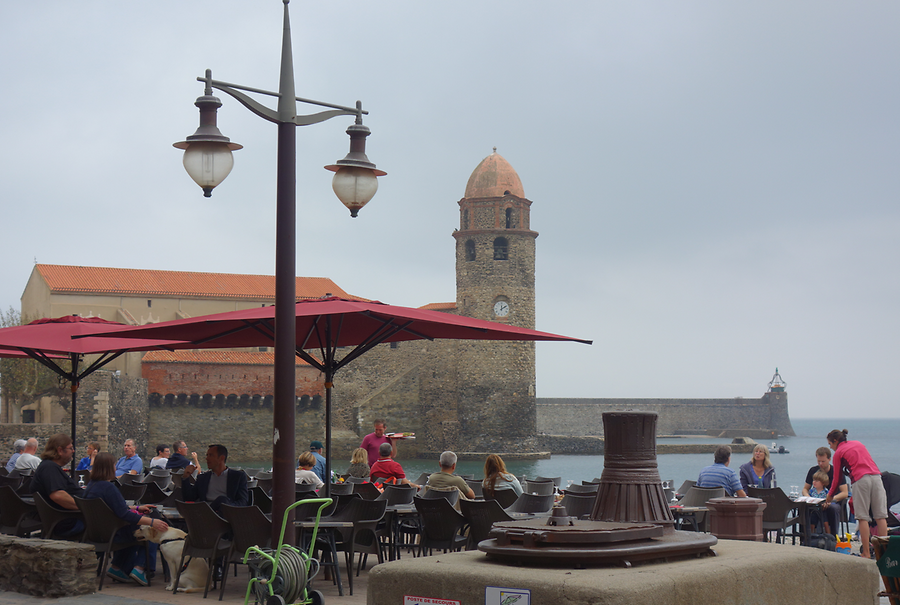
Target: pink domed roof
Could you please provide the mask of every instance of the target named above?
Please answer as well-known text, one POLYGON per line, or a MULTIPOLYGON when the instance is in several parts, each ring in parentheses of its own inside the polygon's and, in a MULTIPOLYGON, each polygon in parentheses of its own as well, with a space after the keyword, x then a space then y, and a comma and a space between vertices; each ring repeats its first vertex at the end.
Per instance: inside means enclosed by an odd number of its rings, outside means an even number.
POLYGON ((507 192, 524 199, 524 192, 520 178, 510 164, 503 157, 496 153, 495 147, 493 153, 484 159, 475 169, 468 180, 464 198, 503 197, 507 192))

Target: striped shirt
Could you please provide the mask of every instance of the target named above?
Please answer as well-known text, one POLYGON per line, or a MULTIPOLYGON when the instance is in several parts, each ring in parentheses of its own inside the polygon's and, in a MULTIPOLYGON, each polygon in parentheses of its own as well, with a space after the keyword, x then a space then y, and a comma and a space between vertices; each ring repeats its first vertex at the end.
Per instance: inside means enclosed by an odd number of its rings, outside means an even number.
POLYGON ((697 487, 706 488, 711 488, 724 487, 729 496, 734 496, 736 492, 743 489, 737 473, 723 464, 718 463, 705 467, 700 472, 697 482, 697 487))

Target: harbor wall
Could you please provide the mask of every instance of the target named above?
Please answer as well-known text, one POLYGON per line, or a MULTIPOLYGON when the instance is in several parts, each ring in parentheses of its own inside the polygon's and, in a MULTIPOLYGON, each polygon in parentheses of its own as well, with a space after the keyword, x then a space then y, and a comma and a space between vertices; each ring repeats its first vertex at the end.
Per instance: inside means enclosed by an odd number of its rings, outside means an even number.
POLYGON ((658 413, 657 434, 704 434, 728 431, 732 433, 750 432, 757 437, 795 436, 788 413, 787 392, 768 392, 758 399, 739 398, 721 399, 668 399, 536 398, 538 434, 577 436, 603 436, 602 412, 631 410, 650 411, 658 413))

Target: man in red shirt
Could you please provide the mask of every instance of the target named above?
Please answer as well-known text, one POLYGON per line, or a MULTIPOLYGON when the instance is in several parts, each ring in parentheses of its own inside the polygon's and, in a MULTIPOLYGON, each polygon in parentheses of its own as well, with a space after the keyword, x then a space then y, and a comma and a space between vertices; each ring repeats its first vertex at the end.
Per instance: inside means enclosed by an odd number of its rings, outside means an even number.
POLYGON ((374 432, 365 436, 360 446, 361 448, 366 450, 368 455, 368 463, 371 468, 379 458, 379 447, 383 444, 388 444, 392 446, 393 455, 397 454, 396 439, 389 438, 385 434, 385 421, 381 419, 377 419, 373 421, 374 428, 374 432))
POLYGON ((395 479, 395 483, 400 484, 407 484, 416 488, 420 487, 407 479, 401 465, 392 459, 394 453, 390 443, 382 443, 379 448, 379 459, 372 465, 370 475, 373 481, 379 478, 390 479, 395 479))

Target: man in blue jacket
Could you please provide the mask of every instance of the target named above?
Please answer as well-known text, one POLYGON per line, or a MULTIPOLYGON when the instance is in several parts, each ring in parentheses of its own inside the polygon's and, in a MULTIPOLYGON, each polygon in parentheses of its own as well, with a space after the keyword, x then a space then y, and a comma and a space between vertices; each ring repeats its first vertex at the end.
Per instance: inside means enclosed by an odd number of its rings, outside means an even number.
POLYGON ((200 474, 192 486, 189 479, 196 467, 191 463, 184 469, 183 474, 182 493, 185 501, 208 501, 212 509, 217 511, 222 503, 234 506, 249 506, 249 493, 246 474, 240 470, 229 469, 226 465, 228 452, 226 447, 218 444, 210 445, 206 453, 206 460, 208 471, 200 474))

